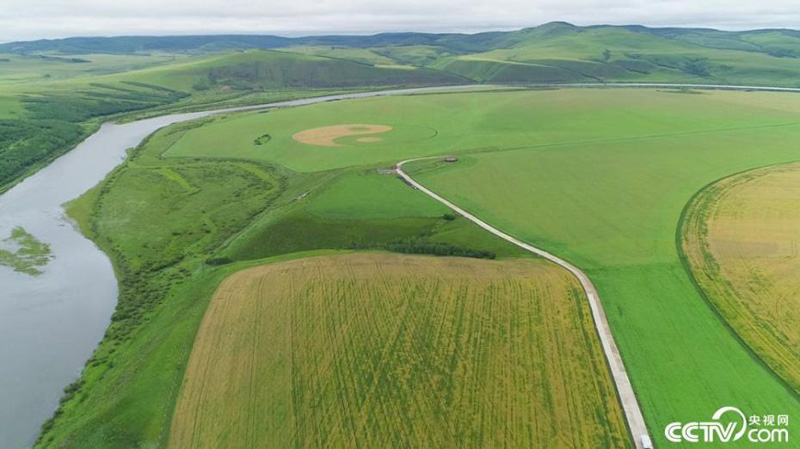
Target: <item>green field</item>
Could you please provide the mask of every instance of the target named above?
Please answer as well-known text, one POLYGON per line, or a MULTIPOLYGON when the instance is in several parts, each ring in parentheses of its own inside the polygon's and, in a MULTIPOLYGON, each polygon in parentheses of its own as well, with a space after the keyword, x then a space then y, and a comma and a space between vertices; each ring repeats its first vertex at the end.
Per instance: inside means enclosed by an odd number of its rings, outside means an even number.
POLYGON ((620 448, 631 447, 623 418, 591 319, 589 308, 576 280, 569 273, 541 260, 490 261, 381 254, 356 254, 344 256, 310 258, 243 270, 225 280, 212 300, 197 335, 172 424, 169 448, 265 447, 485 447, 620 448))
POLYGON ((166 155, 176 157, 233 157, 275 162, 296 171, 309 172, 366 164, 391 164, 406 158, 518 148, 532 148, 579 143, 610 142, 664 135, 690 135, 736 128, 769 127, 800 122, 792 113, 800 111, 799 97, 765 94, 748 96, 740 93, 719 92, 700 95, 680 95, 642 90, 584 90, 572 89, 521 93, 517 91, 482 95, 446 94, 433 97, 422 95, 342 101, 258 114, 240 115, 217 119, 219 123, 198 129, 186 135, 167 151, 166 155), (297 132, 328 125, 349 123, 388 124, 396 129, 384 134, 381 142, 334 148, 304 144, 291 138, 297 132), (254 140, 266 133, 272 137, 268 144, 254 146, 254 140))
POLYGON ((501 229, 570 260, 588 273, 597 286, 654 437, 661 442, 662 428, 670 421, 700 419, 731 403, 750 413, 790 413, 800 410, 796 397, 741 344, 697 292, 679 259, 675 236, 681 212, 693 194, 710 181, 748 168, 798 159, 800 97, 791 94, 711 92, 695 95, 676 95, 670 92, 607 89, 435 95, 368 99, 224 118, 186 134, 165 155, 173 157, 235 157, 273 162, 304 172, 371 163, 385 166, 409 157, 461 153, 461 161, 455 164, 432 162, 411 165, 412 173, 427 185, 501 229), (332 124, 368 123, 436 129, 436 137, 393 144, 390 131, 380 143, 331 148, 298 143, 290 137, 298 131, 332 124), (252 145, 253 138, 268 132, 272 139, 264 146, 252 145))
MULTIPOLYGON (((796 143, 800 140, 800 125, 780 125, 774 127, 752 128, 731 126, 728 130, 646 138, 622 139, 612 143, 573 144, 534 150, 521 150, 475 155, 459 167, 420 167, 419 180, 483 219, 516 236, 566 258, 589 274, 599 291, 653 436, 664 444, 660 430, 671 421, 687 421, 712 414, 718 408, 729 403, 755 414, 781 410, 791 414, 800 410, 796 396, 744 348, 699 294, 679 260, 675 238, 676 229, 684 204, 706 183, 746 168, 798 159, 796 143)), ((791 109, 780 123, 791 123, 791 109)), ((749 111, 763 119, 755 107, 749 111)))
POLYGON ((399 179, 385 180, 386 176, 392 179, 393 175, 380 175, 371 170, 364 172, 353 171, 344 175, 319 194, 317 198, 308 206, 307 210, 313 214, 329 218, 341 218, 359 217, 367 219, 387 219, 408 217, 411 212, 417 217, 440 217, 449 211, 446 207, 427 198, 410 189, 399 179))

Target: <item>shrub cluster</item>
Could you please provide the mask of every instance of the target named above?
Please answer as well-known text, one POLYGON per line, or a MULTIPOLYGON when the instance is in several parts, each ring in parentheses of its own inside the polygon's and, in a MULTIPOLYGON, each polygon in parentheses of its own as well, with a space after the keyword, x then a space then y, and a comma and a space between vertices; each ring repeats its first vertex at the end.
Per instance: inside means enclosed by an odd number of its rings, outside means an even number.
POLYGON ((14 119, 0 120, 0 187, 21 176, 32 167, 46 162, 77 145, 87 134, 89 129, 81 123, 95 118, 154 107, 171 103, 187 96, 188 94, 152 85, 135 82, 125 82, 118 85, 91 83, 92 90, 77 91, 69 94, 49 93, 47 95, 23 98, 22 102, 28 115, 25 119, 14 119))
POLYGON ((259 146, 269 142, 271 139, 271 135, 269 134, 265 134, 261 136, 254 140, 254 144, 259 146))
POLYGON ((29 168, 40 162, 44 161, 56 154, 77 144, 86 135, 82 126, 76 124, 53 120, 32 121, 18 120, 0 120, 0 186, 19 176, 29 168))
POLYGON ((432 242, 426 239, 412 239, 400 241, 370 245, 353 245, 351 249, 377 249, 406 254, 425 254, 439 256, 463 257, 483 259, 495 259, 496 255, 494 252, 483 250, 455 246, 447 243, 432 242))

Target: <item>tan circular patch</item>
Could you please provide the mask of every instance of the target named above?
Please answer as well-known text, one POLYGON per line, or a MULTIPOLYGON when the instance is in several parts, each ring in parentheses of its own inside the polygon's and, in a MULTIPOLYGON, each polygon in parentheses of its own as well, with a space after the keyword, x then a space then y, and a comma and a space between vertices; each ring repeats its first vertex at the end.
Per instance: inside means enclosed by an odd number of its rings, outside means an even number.
POLYGON ((383 140, 383 138, 377 137, 362 137, 357 139, 358 142, 367 143, 374 142, 378 142, 383 140))
MULTIPOLYGON (((335 140, 342 137, 370 134, 384 133, 393 130, 392 126, 385 125, 363 124, 344 124, 317 128, 301 131, 293 135, 292 138, 297 141, 302 143, 320 146, 335 147, 342 147, 343 145, 337 144, 335 140)), ((375 142, 383 139, 376 137, 364 137, 357 140, 360 142, 375 142), (362 140, 364 139, 378 139, 376 140, 362 140)))

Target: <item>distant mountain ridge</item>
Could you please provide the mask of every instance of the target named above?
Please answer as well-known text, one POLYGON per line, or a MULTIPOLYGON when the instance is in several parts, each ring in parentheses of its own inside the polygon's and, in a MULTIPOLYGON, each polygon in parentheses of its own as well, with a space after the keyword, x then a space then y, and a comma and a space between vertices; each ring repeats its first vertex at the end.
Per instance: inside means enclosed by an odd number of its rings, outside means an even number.
POLYGON ((65 54, 107 53, 116 54, 129 54, 158 51, 173 52, 211 52, 227 50, 262 49, 273 49, 299 45, 326 45, 364 48, 368 47, 392 45, 437 45, 455 49, 478 50, 486 48, 481 42, 488 38, 504 35, 504 32, 491 32, 468 35, 464 34, 435 34, 407 32, 409 33, 384 33, 367 36, 349 35, 312 36, 291 38, 272 35, 210 35, 188 36, 131 36, 109 37, 76 37, 15 42, 0 44, 0 53, 14 53, 23 54, 43 52, 55 52, 65 54))
POLYGON ((325 45, 363 48, 389 46, 429 45, 468 52, 506 48, 520 41, 520 37, 529 34, 568 30, 576 32, 598 29, 623 29, 639 33, 645 33, 664 38, 688 42, 707 47, 768 52, 772 49, 783 48, 782 44, 798 45, 794 57, 800 56, 800 31, 789 29, 759 29, 744 31, 725 31, 708 28, 652 27, 637 25, 600 25, 578 26, 565 22, 551 22, 539 26, 512 31, 493 31, 470 34, 460 33, 431 33, 409 32, 382 33, 370 35, 330 35, 295 37, 285 37, 273 35, 225 34, 221 35, 78 37, 11 42, 0 45, 0 53, 26 53, 53 52, 65 54, 81 54, 98 53, 127 54, 158 51, 173 52, 213 52, 227 50, 260 49, 273 49, 301 45, 325 45), (775 42, 770 45, 761 45, 746 37, 768 34, 785 36, 787 42, 775 42))
POLYGON ((250 35, 83 37, 0 44, 0 53, 27 55, 87 55, 100 53, 124 55, 163 53, 199 55, 231 51, 256 50, 280 50, 380 67, 422 68, 446 73, 467 81, 483 83, 657 82, 736 84, 800 87, 800 30, 768 29, 745 31, 725 31, 703 28, 651 28, 639 25, 617 26, 607 25, 577 26, 564 22, 552 22, 540 26, 507 32, 486 32, 474 34, 441 33, 385 33, 366 36, 342 35, 312 36, 292 38, 268 35, 250 35))

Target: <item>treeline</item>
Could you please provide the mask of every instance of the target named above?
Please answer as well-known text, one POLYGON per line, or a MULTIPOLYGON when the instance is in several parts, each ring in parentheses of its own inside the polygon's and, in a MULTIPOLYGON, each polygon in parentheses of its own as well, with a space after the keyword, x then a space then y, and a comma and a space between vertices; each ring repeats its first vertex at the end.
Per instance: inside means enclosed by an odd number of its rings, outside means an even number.
POLYGON ((78 124, 53 120, 28 121, 20 120, 0 120, 0 187, 25 172, 29 167, 79 143, 84 136, 84 128, 78 124))
POLYGON ((128 82, 120 85, 92 84, 92 89, 81 90, 67 94, 50 94, 42 96, 31 96, 21 99, 28 116, 24 119, 10 119, 0 120, 0 189, 26 173, 32 167, 48 161, 73 147, 86 137, 89 127, 85 126, 85 121, 110 115, 150 108, 175 102, 189 94, 142 83, 128 82))
POLYGON ((411 239, 400 241, 370 245, 353 245, 350 249, 376 249, 406 254, 423 254, 439 256, 462 257, 484 259, 496 259, 496 253, 490 251, 461 247, 445 243, 433 242, 426 239, 411 239))
POLYGON ((464 79, 452 74, 427 69, 403 70, 380 68, 351 61, 326 59, 313 60, 299 59, 295 56, 269 55, 271 57, 226 66, 209 69, 207 79, 193 87, 201 90, 224 85, 234 89, 273 88, 322 88, 372 86, 429 85, 465 83, 464 79))
POLYGON ((131 88, 112 85, 95 83, 90 86, 95 89, 89 90, 81 90, 68 94, 51 94, 39 97, 28 97, 23 99, 23 104, 33 119, 49 119, 76 122, 84 121, 94 118, 146 109, 172 103, 188 96, 186 93, 140 83, 124 83, 131 88))

